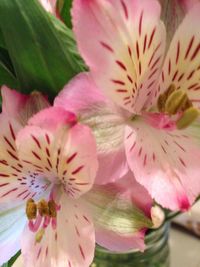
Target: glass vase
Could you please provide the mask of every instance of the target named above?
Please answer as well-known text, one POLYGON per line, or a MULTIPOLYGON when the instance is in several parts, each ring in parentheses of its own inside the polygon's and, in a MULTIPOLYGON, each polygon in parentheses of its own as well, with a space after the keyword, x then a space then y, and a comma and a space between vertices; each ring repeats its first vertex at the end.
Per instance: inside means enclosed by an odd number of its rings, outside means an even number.
POLYGON ((136 251, 120 254, 122 253, 114 253, 97 246, 94 261, 91 267, 169 267, 170 263, 169 262, 169 247, 168 243, 169 231, 169 226, 171 226, 167 223, 157 230, 151 231, 146 237, 146 249, 143 253, 136 251))

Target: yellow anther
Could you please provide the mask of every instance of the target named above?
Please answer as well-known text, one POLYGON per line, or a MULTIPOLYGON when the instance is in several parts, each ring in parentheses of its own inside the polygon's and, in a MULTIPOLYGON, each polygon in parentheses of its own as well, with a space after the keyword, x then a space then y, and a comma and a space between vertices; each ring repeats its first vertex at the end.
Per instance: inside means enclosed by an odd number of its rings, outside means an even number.
POLYGON ((172 93, 176 91, 176 88, 174 84, 171 84, 169 88, 168 88, 166 92, 165 92, 159 96, 157 104, 158 108, 158 109, 160 112, 164 112, 165 110, 165 104, 168 98, 172 93))
POLYGON ((200 113, 199 113, 198 109, 194 108, 195 107, 191 107, 185 111, 180 119, 178 120, 176 124, 178 129, 184 129, 191 125, 198 117, 200 113))
POLYGON ((177 114, 177 112, 186 110, 185 109, 185 107, 188 107, 188 98, 187 94, 183 91, 182 90, 178 90, 174 92, 168 97, 168 98, 165 104, 165 112, 171 115, 173 115, 177 114))
POLYGON ((36 243, 40 243, 44 235, 45 231, 43 228, 41 229, 36 233, 35 240, 36 243))
POLYGON ((37 207, 38 207, 39 214, 42 216, 49 216, 49 207, 47 202, 43 199, 38 203, 37 207))
POLYGON ((55 218, 57 215, 56 207, 56 203, 52 200, 51 199, 48 203, 49 211, 49 216, 55 218))
POLYGON ((36 219, 37 213, 37 206, 34 201, 33 199, 29 199, 26 204, 26 214, 28 219, 31 220, 36 219))

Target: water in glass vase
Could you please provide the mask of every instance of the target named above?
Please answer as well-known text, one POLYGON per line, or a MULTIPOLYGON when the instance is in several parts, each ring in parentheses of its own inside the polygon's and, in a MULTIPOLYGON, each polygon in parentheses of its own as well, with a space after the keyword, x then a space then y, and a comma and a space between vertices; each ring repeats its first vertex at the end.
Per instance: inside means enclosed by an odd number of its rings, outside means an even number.
POLYGON ((169 231, 169 224, 167 223, 157 230, 151 232, 147 235, 146 240, 146 249, 144 253, 136 251, 122 254, 118 253, 114 253, 99 247, 96 248, 95 258, 93 263, 91 267, 170 267, 169 258, 169 247, 168 243, 169 231))

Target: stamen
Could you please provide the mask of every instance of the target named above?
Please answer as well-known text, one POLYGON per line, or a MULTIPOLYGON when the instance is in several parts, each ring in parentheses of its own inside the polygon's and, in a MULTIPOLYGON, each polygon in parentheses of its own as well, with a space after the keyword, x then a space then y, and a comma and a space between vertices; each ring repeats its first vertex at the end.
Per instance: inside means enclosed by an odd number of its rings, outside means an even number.
POLYGON ((165 104, 168 98, 172 93, 176 91, 176 88, 174 84, 171 84, 170 86, 165 93, 164 93, 159 96, 157 104, 158 108, 158 109, 160 112, 164 112, 165 110, 165 104))
POLYGON ((40 243, 45 233, 45 231, 43 228, 39 230, 35 236, 35 241, 36 243, 40 243))
POLYGON ((188 98, 187 94, 181 90, 177 90, 170 95, 166 101, 165 106, 165 112, 169 114, 170 115, 174 115, 181 111, 183 111, 192 105, 188 98))
POLYGON ((184 129, 191 125, 198 117, 199 116, 199 112, 198 109, 194 108, 195 107, 191 107, 185 111, 181 117, 177 122, 176 124, 178 129, 180 129, 178 130, 184 129))
POLYGON ((56 218, 57 214, 57 206, 54 200, 50 200, 48 203, 49 211, 49 216, 53 218, 56 218))
POLYGON ((26 214, 28 219, 31 220, 36 219, 37 213, 37 206, 34 201, 33 199, 29 199, 26 204, 26 214))
POLYGON ((47 202, 43 199, 38 203, 37 207, 39 212, 39 213, 42 217, 45 216, 49 216, 50 215, 49 212, 49 207, 47 202))

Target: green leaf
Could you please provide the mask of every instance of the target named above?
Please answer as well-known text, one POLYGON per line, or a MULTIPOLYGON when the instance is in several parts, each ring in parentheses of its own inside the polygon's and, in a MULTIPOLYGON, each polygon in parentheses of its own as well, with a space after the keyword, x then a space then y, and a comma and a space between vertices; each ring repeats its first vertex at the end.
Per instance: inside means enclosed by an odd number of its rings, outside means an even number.
POLYGON ((57 7, 58 7, 59 15, 60 15, 62 19, 69 28, 72 28, 71 14, 72 0, 58 0, 57 7))
POLYGON ((9 56, 7 50, 4 50, 6 49, 0 47, 0 86, 2 85, 6 85, 12 88, 18 88, 18 82, 16 78, 12 64, 9 56))
POLYGON ((0 31, 0 46, 1 48, 5 48, 6 47, 4 38, 1 28, 0 31))
POLYGON ((73 76, 79 72, 79 69, 75 69, 74 58, 66 45, 67 42, 61 37, 61 34, 50 16, 40 5, 37 0, 0 0, 0 7, 1 29, 3 33, 7 48, 14 66, 17 78, 19 81, 20 89, 25 92, 29 92, 36 89, 52 95, 54 96, 73 76))
POLYGON ((85 64, 78 51, 77 46, 74 35, 72 31, 72 30, 65 26, 62 22, 58 20, 53 16, 52 15, 52 20, 55 26, 59 33, 60 37, 65 45, 67 51, 68 50, 70 52, 71 58, 71 63, 73 66, 73 68, 77 73, 88 70, 85 64))
POLYGON ((20 256, 21 252, 19 251, 16 255, 12 257, 9 261, 1 266, 2 267, 11 267, 15 261, 16 261, 19 256, 20 256))

